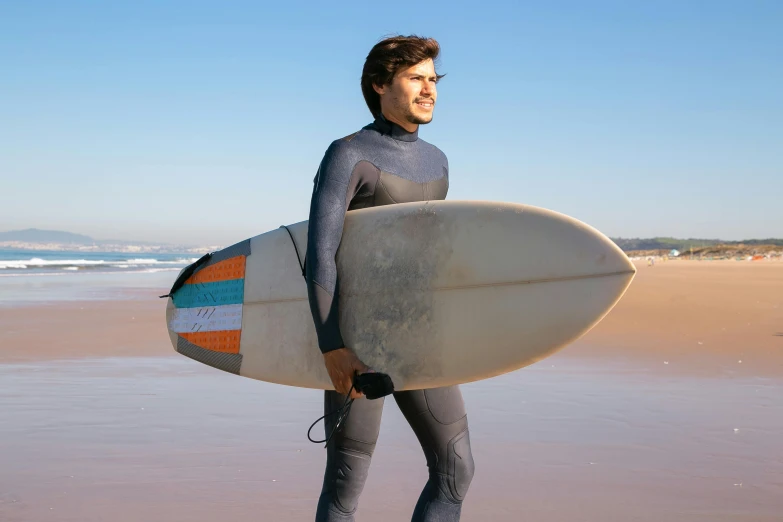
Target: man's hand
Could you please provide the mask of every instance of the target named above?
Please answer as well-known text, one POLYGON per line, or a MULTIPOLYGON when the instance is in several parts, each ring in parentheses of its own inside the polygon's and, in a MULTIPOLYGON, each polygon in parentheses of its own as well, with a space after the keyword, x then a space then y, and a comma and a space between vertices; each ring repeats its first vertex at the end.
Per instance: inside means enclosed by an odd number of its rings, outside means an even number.
MULTIPOLYGON (((348 348, 344 347, 323 354, 326 368, 336 391, 345 396, 351 388, 353 383, 353 377, 356 372, 361 373, 372 371, 348 348)), ((350 397, 355 399, 362 397, 362 393, 354 389, 351 393, 350 397)))

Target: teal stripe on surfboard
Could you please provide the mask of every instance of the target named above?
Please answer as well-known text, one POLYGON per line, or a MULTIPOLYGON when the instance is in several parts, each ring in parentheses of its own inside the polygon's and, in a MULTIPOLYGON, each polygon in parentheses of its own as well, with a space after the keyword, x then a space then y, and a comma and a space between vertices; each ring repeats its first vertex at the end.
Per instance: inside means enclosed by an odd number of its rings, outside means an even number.
POLYGON ((192 284, 186 284, 174 293, 172 297, 174 304, 177 308, 190 308, 206 306, 218 306, 225 305, 242 304, 244 299, 244 279, 235 279, 231 280, 192 284))

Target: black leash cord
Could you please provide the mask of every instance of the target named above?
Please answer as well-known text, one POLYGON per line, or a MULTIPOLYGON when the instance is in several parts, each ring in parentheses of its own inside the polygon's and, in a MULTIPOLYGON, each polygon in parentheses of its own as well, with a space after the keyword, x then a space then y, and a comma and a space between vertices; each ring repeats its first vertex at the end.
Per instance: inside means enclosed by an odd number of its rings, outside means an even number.
POLYGON ((306 273, 305 266, 302 262, 300 254, 296 243, 291 232, 287 226, 283 225, 279 228, 284 228, 288 233, 290 237, 294 247, 299 265, 303 276, 306 278, 306 273))
MULTIPOLYGON (((329 442, 347 417, 349 413, 354 400, 349 397, 354 388, 352 384, 345 401, 339 409, 323 416, 316 420, 309 428, 307 434, 308 439, 314 443, 325 443, 325 448, 329 442), (325 422, 326 417, 330 416, 336 414, 340 415, 335 425, 330 434, 326 439, 318 441, 312 439, 310 435, 312 429, 322 418, 325 422)), ((279 228, 284 228, 288 233, 295 250, 297 258, 303 277, 306 277, 306 273, 305 264, 302 263, 301 257, 295 240, 290 230, 287 226, 283 225, 279 228)))
POLYGON ((325 443, 324 447, 328 446, 329 442, 340 427, 343 421, 347 418, 354 400, 355 399, 350 398, 351 393, 355 387, 352 386, 347 395, 344 403, 340 408, 321 417, 312 424, 308 430, 307 436, 310 441, 314 443, 325 443), (341 414, 330 434, 326 439, 318 441, 312 439, 310 435, 311 430, 319 421, 323 419, 325 423, 325 418, 335 414, 341 414))

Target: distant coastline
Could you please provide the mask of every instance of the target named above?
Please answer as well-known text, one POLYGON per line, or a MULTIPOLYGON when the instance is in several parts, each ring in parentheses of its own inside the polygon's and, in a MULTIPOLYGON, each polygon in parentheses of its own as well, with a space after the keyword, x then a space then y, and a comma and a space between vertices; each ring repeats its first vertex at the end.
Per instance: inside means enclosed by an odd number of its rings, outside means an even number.
POLYGON ((664 258, 668 260, 678 259, 683 260, 733 260, 744 261, 751 260, 755 261, 764 260, 783 260, 783 247, 775 245, 732 245, 719 244, 703 247, 696 247, 681 251, 664 249, 634 250, 624 251, 630 259, 655 258, 664 258))
POLYGON ((687 239, 665 238, 639 239, 624 239, 618 238, 612 240, 632 259, 653 257, 657 258, 678 259, 718 260, 723 259, 746 260, 779 259, 783 258, 783 240, 771 238, 767 239, 750 239, 738 241, 724 241, 717 239, 687 239))
MULTIPOLYGON (((204 245, 200 246, 138 241, 110 240, 96 240, 88 236, 63 231, 32 229, 0 232, 0 249, 61 252, 97 252, 139 254, 202 254, 222 249, 225 245, 204 245)), ((711 239, 658 237, 656 238, 610 238, 630 257, 676 257, 727 259, 740 259, 757 256, 768 258, 783 258, 783 239, 749 239, 738 241, 726 241, 718 239, 711 239)))
POLYGON ((172 254, 176 253, 199 254, 222 249, 222 245, 204 245, 200 246, 154 242, 115 240, 97 240, 85 235, 55 230, 27 229, 4 232, 0 232, 0 249, 9 249, 33 251, 76 252, 100 252, 142 254, 172 254))
POLYGON ((48 243, 13 241, 0 241, 0 249, 6 249, 36 251, 81 252, 97 252, 151 254, 155 253, 170 254, 200 254, 220 250, 223 246, 202 246, 198 247, 181 245, 159 244, 109 243, 84 244, 62 243, 48 243))

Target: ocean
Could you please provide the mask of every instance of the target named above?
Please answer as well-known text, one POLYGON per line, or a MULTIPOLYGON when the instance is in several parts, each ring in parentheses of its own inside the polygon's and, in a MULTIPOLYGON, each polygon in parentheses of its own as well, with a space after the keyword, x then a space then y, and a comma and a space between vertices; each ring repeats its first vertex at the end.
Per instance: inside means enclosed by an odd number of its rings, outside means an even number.
POLYGON ((165 253, 144 254, 113 252, 22 250, 16 249, 0 249, 0 277, 7 277, 37 275, 52 275, 68 273, 103 272, 115 273, 120 272, 144 272, 177 271, 198 259, 191 254, 165 253))
POLYGON ((12 249, 0 249, 0 306, 16 306, 36 303, 78 300, 113 299, 121 296, 125 299, 148 298, 154 293, 169 288, 181 269, 199 258, 191 253, 142 253, 28 250, 12 249))

